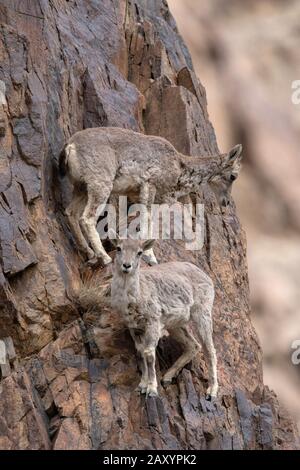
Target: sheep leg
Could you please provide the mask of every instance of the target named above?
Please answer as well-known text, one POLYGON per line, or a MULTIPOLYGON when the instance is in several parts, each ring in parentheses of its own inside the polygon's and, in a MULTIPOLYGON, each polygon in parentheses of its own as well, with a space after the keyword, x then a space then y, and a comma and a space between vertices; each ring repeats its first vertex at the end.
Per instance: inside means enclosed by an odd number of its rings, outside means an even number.
POLYGON ((88 239, 95 253, 96 257, 100 258, 104 265, 108 264, 112 261, 110 256, 106 253, 104 249, 99 235, 96 228, 97 221, 104 209, 112 188, 102 187, 97 189, 88 187, 88 199, 87 204, 80 219, 80 223, 82 228, 88 239))
POLYGON ((115 230, 120 236, 119 223, 119 197, 120 197, 119 195, 114 193, 115 194, 110 194, 109 200, 109 204, 110 204, 114 207, 115 211, 115 218, 116 216, 115 223, 115 230))
POLYGON ((213 397, 217 396, 218 389, 217 368, 217 358, 215 348, 213 343, 212 332, 211 330, 208 330, 203 333, 201 338, 201 342, 203 346, 203 351, 208 368, 209 378, 209 385, 206 397, 209 401, 213 397))
MULTIPOLYGON (((140 189, 140 202, 146 206, 147 212, 145 223, 148 227, 148 231, 147 238, 152 238, 152 225, 151 210, 151 206, 154 202, 155 198, 156 190, 155 186, 148 184, 150 183, 145 183, 140 189)), ((150 265, 154 265, 157 264, 157 260, 155 256, 152 248, 145 251, 143 255, 143 259, 150 265)))
POLYGON ((170 335, 176 339, 183 347, 183 352, 182 354, 169 369, 165 374, 162 380, 162 384, 165 386, 171 383, 174 377, 176 377, 185 365, 190 362, 200 349, 200 345, 194 337, 185 326, 174 330, 170 330, 170 335))
POLYGON ((147 381, 146 396, 154 397, 158 395, 157 386, 157 381, 155 365, 156 361, 156 349, 159 339, 161 336, 161 328, 160 324, 152 323, 146 330, 141 341, 144 346, 142 353, 142 356, 146 362, 147 366, 148 379, 147 381))
POLYGON ((143 394, 147 392, 148 380, 148 367, 147 362, 144 356, 142 354, 141 359, 141 368, 142 374, 140 382, 138 386, 137 387, 137 391, 138 391, 143 394))
POLYGON ((79 192, 74 188, 71 202, 66 209, 65 212, 68 218, 69 225, 74 236, 78 247, 82 252, 86 254, 89 259, 94 258, 94 252, 88 244, 81 230, 79 221, 86 201, 86 194, 79 192))
POLYGON ((201 312, 199 311, 198 315, 195 316, 195 312, 192 313, 195 320, 197 316, 199 321, 197 321, 200 339, 203 347, 203 351, 206 363, 207 363, 209 378, 209 386, 207 390, 207 399, 209 400, 213 397, 217 396, 218 389, 217 366, 217 358, 215 349, 213 341, 213 329, 211 311, 212 313, 213 294, 213 290, 206 300, 204 305, 204 300, 202 303, 201 312))
MULTIPOLYGON (((158 262, 154 253, 153 248, 151 248, 149 249, 144 251, 143 256, 144 261, 145 261, 151 266, 158 264, 158 262)), ((149 227, 150 227, 149 230, 150 234, 152 232, 151 223, 151 218, 149 214, 148 213, 149 227)))
POLYGON ((153 397, 158 395, 157 386, 157 381, 155 365, 156 359, 156 345, 149 345, 149 347, 143 350, 143 357, 147 364, 148 378, 146 392, 147 398, 148 396, 153 397))
POLYGON ((203 347, 203 352, 208 369, 209 379, 209 386, 207 390, 207 400, 217 396, 218 389, 217 366, 217 358, 213 340, 213 335, 212 312, 214 297, 214 290, 212 284, 210 287, 205 289, 205 296, 202 292, 200 304, 191 309, 191 315, 198 328, 200 342, 203 347))
POLYGON ((130 329, 130 333, 135 344, 135 347, 140 357, 140 362, 141 370, 142 374, 140 382, 136 390, 142 393, 146 393, 148 382, 148 369, 147 362, 145 358, 142 353, 144 349, 143 344, 141 341, 141 336, 138 334, 132 329, 130 329))

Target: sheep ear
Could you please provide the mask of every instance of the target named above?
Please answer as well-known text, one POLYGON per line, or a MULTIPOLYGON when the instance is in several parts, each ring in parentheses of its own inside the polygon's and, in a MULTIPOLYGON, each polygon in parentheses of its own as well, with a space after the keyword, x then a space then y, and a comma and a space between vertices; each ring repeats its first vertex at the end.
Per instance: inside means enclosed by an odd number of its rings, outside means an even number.
POLYGON ((116 247, 118 244, 120 240, 120 239, 117 233, 111 227, 108 231, 108 237, 113 245, 116 247))
POLYGON ((155 242, 155 240, 153 239, 149 239, 151 240, 147 240, 143 242, 142 247, 143 251, 146 251, 152 248, 155 242))
POLYGON ((241 169, 242 149, 242 145, 240 144, 234 147, 230 150, 225 158, 225 167, 224 165, 225 171, 230 170, 233 176, 234 175, 236 179, 241 169))
POLYGON ((235 146, 228 152, 227 159, 229 164, 241 160, 242 156, 242 146, 243 145, 239 144, 235 146))

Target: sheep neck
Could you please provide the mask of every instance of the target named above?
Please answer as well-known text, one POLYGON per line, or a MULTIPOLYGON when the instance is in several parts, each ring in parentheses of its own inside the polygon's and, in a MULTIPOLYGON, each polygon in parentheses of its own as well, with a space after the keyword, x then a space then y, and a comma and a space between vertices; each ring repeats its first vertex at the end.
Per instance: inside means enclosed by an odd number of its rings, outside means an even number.
POLYGON ((119 271, 120 270, 115 269, 113 274, 112 285, 112 291, 117 300, 118 299, 122 302, 124 307, 127 308, 129 304, 136 303, 138 299, 140 292, 140 274, 138 269, 133 273, 126 274, 119 271))

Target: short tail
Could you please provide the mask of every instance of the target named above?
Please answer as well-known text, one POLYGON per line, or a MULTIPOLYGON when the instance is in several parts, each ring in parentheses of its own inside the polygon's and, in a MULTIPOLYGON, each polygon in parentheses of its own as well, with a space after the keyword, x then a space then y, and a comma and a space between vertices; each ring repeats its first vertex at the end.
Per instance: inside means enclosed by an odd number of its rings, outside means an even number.
POLYGON ((59 157, 59 173, 61 177, 64 177, 66 175, 67 171, 67 154, 66 152, 67 144, 66 144, 61 151, 59 157))

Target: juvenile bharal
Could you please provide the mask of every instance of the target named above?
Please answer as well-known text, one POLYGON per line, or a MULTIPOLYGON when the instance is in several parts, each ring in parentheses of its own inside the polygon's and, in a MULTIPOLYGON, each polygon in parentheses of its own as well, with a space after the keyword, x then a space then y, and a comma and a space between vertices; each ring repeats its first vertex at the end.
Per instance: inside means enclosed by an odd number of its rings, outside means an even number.
MULTIPOLYGON (((126 195, 133 202, 144 204, 149 214, 152 203, 170 203, 199 190, 199 185, 209 181, 221 206, 227 206, 230 200, 231 185, 239 173, 242 147, 238 144, 229 153, 215 157, 193 157, 182 155, 165 139, 154 136, 150 136, 119 128, 91 128, 76 133, 70 138, 60 156, 59 166, 61 175, 67 174, 73 184, 73 193, 71 202, 66 211, 71 229, 76 239, 79 249, 85 253, 92 264, 99 259, 105 264, 111 263, 111 259, 104 249, 96 228, 97 220, 103 211, 110 196, 115 198, 120 195, 126 195)), ((149 264, 157 264, 153 251, 150 249, 145 253, 149 264)))
POLYGON ((185 365, 197 354, 201 346, 188 329, 189 320, 193 320, 197 328, 199 339, 203 349, 209 372, 209 387, 207 391, 207 398, 215 397, 218 391, 217 370, 217 360, 213 341, 212 310, 214 298, 214 289, 212 281, 203 271, 193 264, 186 262, 169 262, 146 268, 140 268, 140 259, 144 252, 152 248, 153 240, 144 241, 128 239, 120 240, 115 233, 116 254, 113 267, 113 275, 111 287, 111 304, 122 316, 129 329, 137 350, 142 360, 142 376, 138 389, 149 396, 157 396, 157 380, 155 367, 156 349, 159 340, 163 335, 165 330, 183 346, 183 353, 165 374, 162 380, 163 385, 169 384, 185 365))

